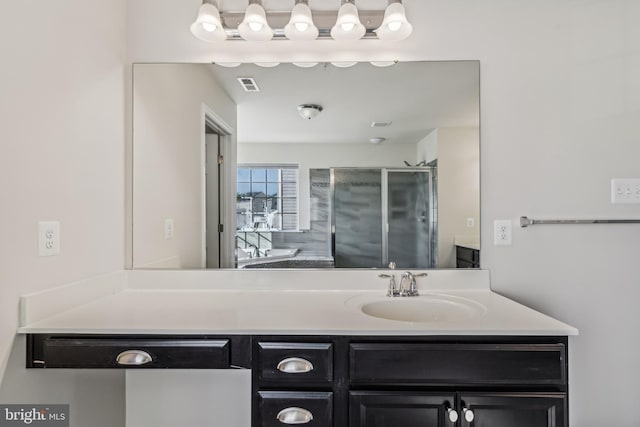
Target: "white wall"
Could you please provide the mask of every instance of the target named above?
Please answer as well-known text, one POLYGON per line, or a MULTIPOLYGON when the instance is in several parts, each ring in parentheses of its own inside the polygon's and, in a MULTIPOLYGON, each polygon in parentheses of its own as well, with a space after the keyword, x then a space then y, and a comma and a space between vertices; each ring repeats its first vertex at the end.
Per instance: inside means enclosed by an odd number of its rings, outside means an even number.
POLYGON ((231 43, 214 47, 193 39, 186 29, 196 13, 199 1, 129 0, 129 56, 134 61, 269 61, 354 59, 369 60, 479 59, 481 63, 481 228, 483 237, 482 266, 491 270, 494 289, 582 329, 580 337, 570 340, 571 425, 597 427, 610 424, 611 410, 618 409, 616 425, 630 427, 638 425, 632 410, 640 399, 634 373, 640 356, 640 341, 634 339, 640 318, 635 305, 640 298, 640 277, 635 268, 640 246, 640 229, 637 225, 607 226, 576 226, 515 228, 513 247, 492 247, 492 224, 494 219, 516 219, 523 214, 534 217, 640 217, 640 206, 609 205, 609 178, 640 176, 640 126, 640 6, 638 0, 492 0, 406 1, 408 18, 414 22, 414 33, 408 41, 399 43, 355 42, 338 47, 337 43, 321 41, 309 45, 286 42, 266 44, 231 43))
POLYGON ((438 164, 438 264, 439 268, 456 268, 455 242, 478 243, 480 238, 479 233, 480 192, 479 183, 479 130, 475 128, 440 128, 430 133, 417 144, 417 160, 430 162, 437 158, 438 164), (473 227, 467 224, 468 219, 473 219, 473 227))
MULTIPOLYGON (((153 268, 168 260, 176 260, 181 268, 201 268, 203 257, 203 193, 202 170, 203 154, 202 149, 204 129, 203 104, 236 130, 237 106, 217 83, 207 66, 192 64, 135 64, 133 79, 133 204, 135 208, 133 218, 133 263, 135 267, 153 268), (165 218, 174 219, 174 238, 165 240, 165 218)), ((226 180, 227 188, 235 188, 235 155, 226 154, 225 170, 231 171, 226 180)), ((235 131, 230 142, 235 154, 235 131)), ((235 204, 235 189, 229 200, 235 204)))
POLYGON ((73 425, 112 426, 121 424, 124 397, 113 392, 123 386, 122 374, 90 371, 76 374, 27 372, 24 368, 24 339, 20 338, 13 344, 18 321, 18 298, 22 294, 122 269, 124 264, 124 136, 125 106, 126 13, 124 0, 68 0, 63 2, 36 1, 0 1, 0 51, 3 57, 0 72, 0 197, 3 238, 0 244, 0 375, 8 367, 0 388, 0 402, 41 403, 72 403, 73 425), (37 223, 41 220, 59 220, 61 224, 61 255, 54 257, 37 257, 37 223))
POLYGON ((416 149, 415 145, 407 143, 394 144, 390 143, 372 144, 331 144, 247 143, 241 143, 238 149, 238 163, 252 163, 299 164, 299 223, 300 229, 310 229, 310 194, 309 169, 336 167, 380 167, 385 166, 404 167, 403 159, 415 164, 416 149))

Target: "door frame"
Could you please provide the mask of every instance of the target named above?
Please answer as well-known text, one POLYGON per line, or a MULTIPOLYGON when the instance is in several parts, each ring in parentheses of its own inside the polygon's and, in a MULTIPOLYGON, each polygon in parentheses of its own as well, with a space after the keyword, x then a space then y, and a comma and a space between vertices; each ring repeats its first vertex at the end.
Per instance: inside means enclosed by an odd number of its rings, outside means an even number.
POLYGON ((201 132, 200 156, 201 192, 201 267, 206 268, 207 262, 206 247, 207 243, 206 224, 206 126, 212 128, 219 136, 219 151, 224 157, 224 163, 219 166, 219 209, 220 213, 219 218, 220 224, 224 224, 224 229, 220 236, 220 268, 226 268, 233 267, 233 258, 234 240, 233 236, 235 229, 235 219, 230 210, 232 204, 234 192, 230 190, 234 186, 235 162, 235 156, 231 155, 233 149, 234 129, 219 115, 204 103, 201 106, 201 122, 200 126, 201 132))

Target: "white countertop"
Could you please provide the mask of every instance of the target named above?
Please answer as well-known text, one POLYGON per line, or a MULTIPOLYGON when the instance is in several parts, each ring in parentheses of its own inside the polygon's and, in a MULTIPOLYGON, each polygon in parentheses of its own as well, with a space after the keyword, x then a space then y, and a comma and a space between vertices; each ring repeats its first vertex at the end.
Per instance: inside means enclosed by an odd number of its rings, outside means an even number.
POLYGON ((467 302, 482 309, 468 319, 413 322, 380 319, 361 313, 360 302, 385 301, 386 283, 376 277, 379 271, 365 270, 329 273, 322 271, 270 272, 265 279, 265 272, 206 272, 130 271, 113 276, 114 283, 107 284, 111 279, 100 278, 96 295, 88 296, 92 283, 72 284, 43 293, 24 296, 21 302, 22 311, 20 333, 145 334, 230 334, 317 335, 322 334, 347 335, 576 335, 578 331, 570 326, 491 291, 488 282, 488 272, 429 271, 429 277, 418 280, 422 299, 443 297, 467 302), (67 300, 81 286, 87 295, 84 300, 66 306, 61 302, 55 312, 49 307, 59 299, 67 300), (271 287, 268 279, 275 279, 271 287))

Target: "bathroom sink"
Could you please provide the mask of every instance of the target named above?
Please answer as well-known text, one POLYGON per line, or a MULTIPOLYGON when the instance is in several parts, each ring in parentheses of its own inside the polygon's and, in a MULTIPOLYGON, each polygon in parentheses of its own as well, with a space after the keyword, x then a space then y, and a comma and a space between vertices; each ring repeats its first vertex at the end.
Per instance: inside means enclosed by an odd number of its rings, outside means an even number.
POLYGON ((486 310, 484 306, 476 302, 463 298, 439 294, 428 294, 415 297, 398 297, 394 298, 382 297, 356 300, 351 302, 365 315, 388 320, 417 323, 452 322, 469 320, 480 317, 485 314, 486 310))

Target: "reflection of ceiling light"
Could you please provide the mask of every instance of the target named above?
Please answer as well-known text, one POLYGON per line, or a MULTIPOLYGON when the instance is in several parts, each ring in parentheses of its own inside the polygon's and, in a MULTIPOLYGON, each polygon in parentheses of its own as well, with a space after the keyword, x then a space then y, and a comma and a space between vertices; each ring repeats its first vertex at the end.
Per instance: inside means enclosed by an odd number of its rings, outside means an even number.
POLYGON ((331 37, 336 40, 343 41, 360 39, 366 34, 366 29, 359 19, 358 9, 355 4, 347 0, 340 8, 338 12, 338 17, 336 23, 331 30, 331 37))
POLYGON ((243 21, 238 26, 239 33, 242 38, 248 41, 267 41, 272 39, 274 34, 266 19, 266 12, 258 0, 250 0, 250 3, 246 9, 243 21))
POLYGON ((192 24, 190 28, 193 35, 201 40, 208 42, 222 41, 227 39, 227 35, 222 25, 219 12, 215 5, 207 2, 205 1, 200 7, 196 21, 192 24))
POLYGON ((396 60, 394 61, 371 61, 370 63, 375 66, 378 67, 386 67, 394 65, 398 63, 398 61, 396 60))
POLYGON ((389 41, 398 41, 406 39, 412 33, 413 27, 407 20, 404 7, 400 1, 391 4, 386 8, 383 21, 381 25, 378 29, 374 30, 380 40, 389 41))
POLYGON ((321 111, 322 113, 323 107, 316 104, 302 104, 297 107, 298 112, 300 116, 304 119, 310 120, 318 116, 321 111))
POLYGON ((331 62, 331 64, 337 67, 342 68, 347 68, 353 66, 357 64, 357 61, 338 61, 336 62, 331 62))
POLYGON ((373 137, 369 139, 369 142, 373 144, 379 144, 385 141, 387 139, 383 137, 373 137))
POLYGON ((293 65, 303 68, 310 68, 315 66, 318 65, 318 62, 293 62, 293 65))
POLYGON ((317 38, 319 34, 319 30, 313 23, 311 10, 305 2, 298 2, 294 7, 292 11, 290 21, 284 28, 285 35, 288 39, 296 41, 302 41, 313 40, 317 38))

